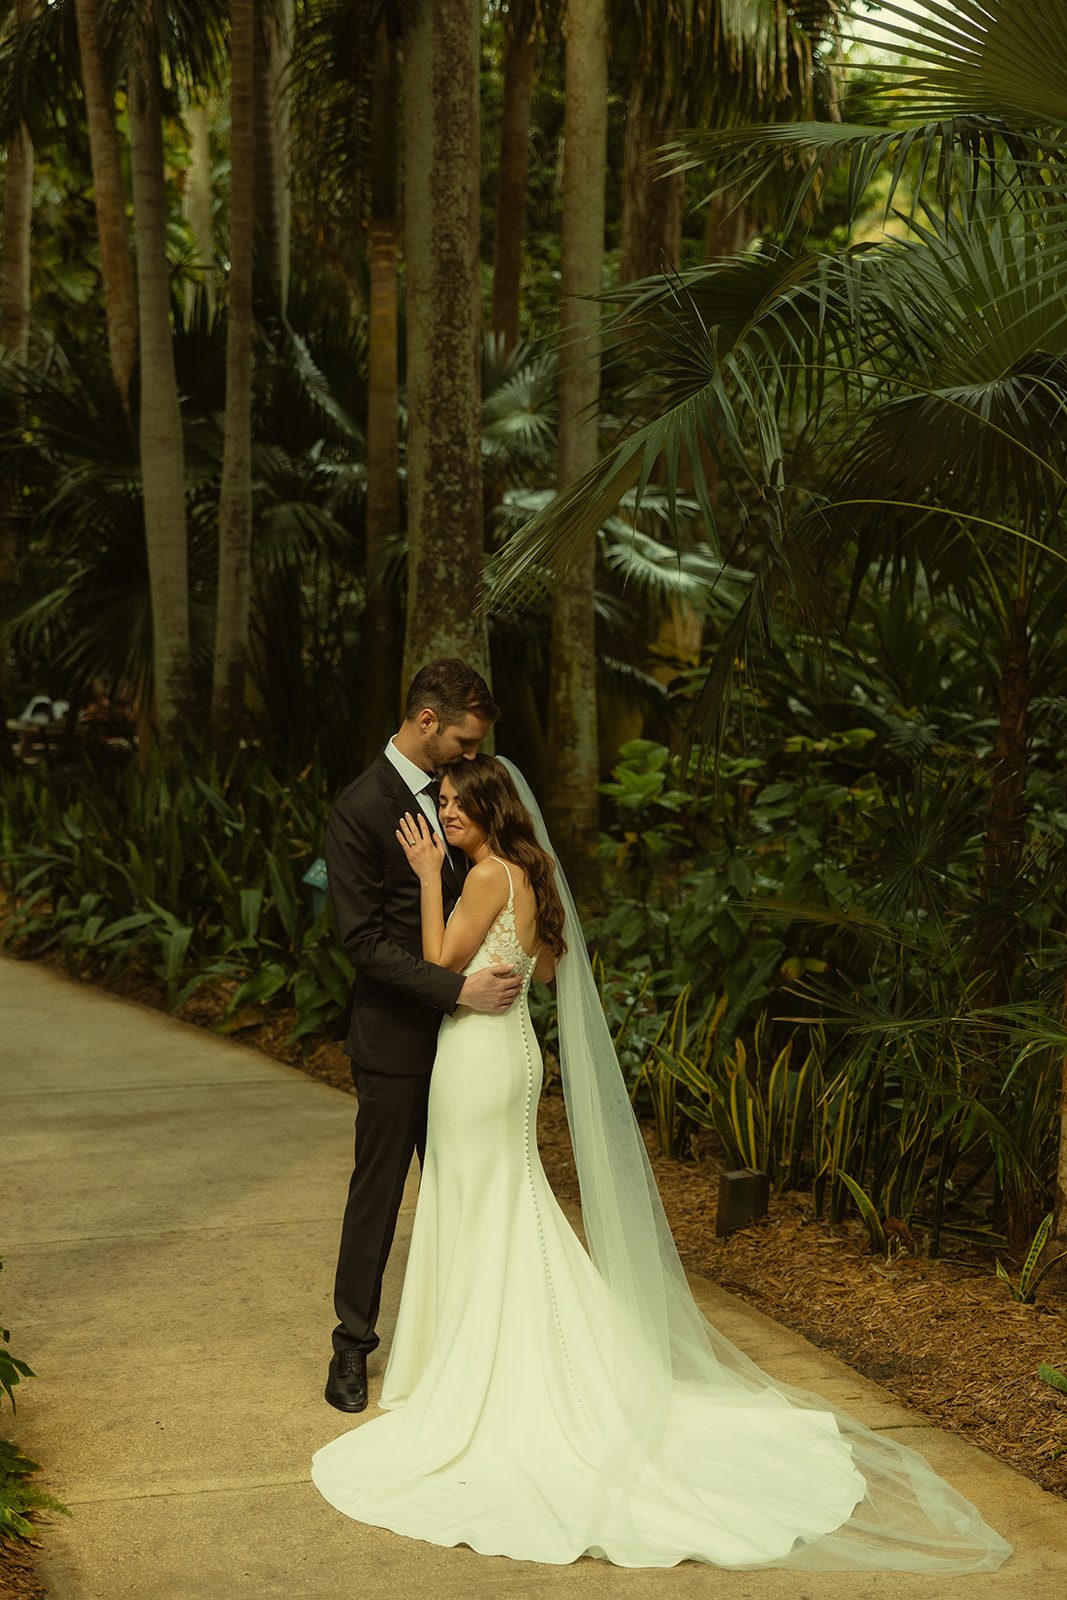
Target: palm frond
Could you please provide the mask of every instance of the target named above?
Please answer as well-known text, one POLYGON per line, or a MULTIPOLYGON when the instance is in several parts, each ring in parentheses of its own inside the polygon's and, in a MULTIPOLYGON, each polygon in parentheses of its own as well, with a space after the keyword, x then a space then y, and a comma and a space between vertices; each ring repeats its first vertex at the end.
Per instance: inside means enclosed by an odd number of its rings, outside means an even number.
MULTIPOLYGON (((963 157, 972 197, 977 196, 979 172, 984 166, 995 179, 1008 177, 1004 157, 1014 165, 1016 184, 1041 204, 1051 174, 1061 186, 1067 170, 1067 48, 1062 7, 1057 0, 961 0, 950 9, 934 0, 916 0, 906 7, 892 0, 879 9, 897 20, 877 22, 905 59, 878 67, 880 78, 864 84, 865 96, 879 122, 875 126, 810 122, 685 132, 662 151, 662 160, 670 169, 713 163, 718 193, 739 186, 751 194, 785 161, 793 168, 794 189, 780 227, 788 234, 813 190, 823 186, 847 162, 849 207, 854 216, 875 174, 890 165, 887 211, 909 166, 916 179, 916 193, 930 176, 947 206, 959 191, 958 157, 963 157)), ((860 23, 853 40, 884 49, 885 42, 860 23)), ((868 70, 846 64, 842 72, 868 70)))

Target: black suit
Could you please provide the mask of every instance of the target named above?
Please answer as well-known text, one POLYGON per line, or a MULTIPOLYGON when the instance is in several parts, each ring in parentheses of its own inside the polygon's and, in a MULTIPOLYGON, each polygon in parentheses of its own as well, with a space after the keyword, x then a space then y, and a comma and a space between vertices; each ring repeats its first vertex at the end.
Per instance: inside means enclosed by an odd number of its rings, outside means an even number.
MULTIPOLYGON (((464 978, 421 959, 420 885, 395 835, 404 812, 419 816, 421 805, 384 753, 342 793, 331 812, 326 835, 326 857, 330 891, 342 942, 356 973, 345 1036, 358 1098, 354 1166, 344 1218, 335 1289, 335 1348, 374 1349, 382 1279, 413 1150, 424 1156, 427 1098, 441 1016, 455 1008, 464 978)), ((441 879, 446 917, 460 894, 466 862, 445 866, 441 879)))

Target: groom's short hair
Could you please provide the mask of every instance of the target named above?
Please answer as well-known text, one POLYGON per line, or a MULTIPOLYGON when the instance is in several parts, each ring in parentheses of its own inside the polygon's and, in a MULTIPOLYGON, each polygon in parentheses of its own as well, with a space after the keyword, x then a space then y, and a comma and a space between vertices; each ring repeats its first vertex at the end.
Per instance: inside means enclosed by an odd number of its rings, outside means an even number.
POLYGON ((427 664, 413 678, 407 694, 405 710, 408 720, 415 720, 422 709, 429 708, 435 713, 442 728, 460 725, 468 714, 472 714, 490 723, 495 723, 501 714, 484 679, 467 663, 459 658, 440 658, 427 664))

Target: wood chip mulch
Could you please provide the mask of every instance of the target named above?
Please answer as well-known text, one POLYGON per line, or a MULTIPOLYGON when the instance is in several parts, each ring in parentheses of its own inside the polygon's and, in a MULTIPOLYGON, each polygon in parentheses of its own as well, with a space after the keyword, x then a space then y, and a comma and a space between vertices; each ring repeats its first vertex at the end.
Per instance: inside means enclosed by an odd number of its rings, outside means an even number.
POLYGON ((10 1540, 0 1534, 0 1597, 4 1600, 43 1600, 47 1592, 35 1575, 35 1560, 41 1545, 35 1541, 10 1540))
MULTIPOLYGON (((870 1255, 865 1231, 858 1221, 833 1224, 816 1219, 809 1194, 772 1194, 768 1217, 723 1240, 714 1234, 720 1165, 711 1153, 696 1161, 661 1157, 647 1129, 645 1142, 683 1263, 836 1356, 930 1418, 1004 1461, 1047 1490, 1067 1497, 1067 1455, 1054 1458, 1067 1444, 1067 1398, 1036 1376, 1042 1362, 1067 1372, 1067 1283, 1063 1274, 1049 1274, 1034 1305, 1017 1305, 995 1273, 995 1262, 970 1247, 947 1245, 940 1260, 902 1250, 889 1261, 870 1255)), ((284 1008, 247 1016, 235 1039, 352 1093, 351 1074, 340 1046, 315 1036, 305 1050, 287 1042, 295 1020, 284 1008)), ((562 1097, 551 1076, 539 1112, 539 1145, 548 1177, 562 1201, 579 1200, 562 1097)), ((204 988, 177 1013, 183 1020, 209 1029, 217 1025, 229 995, 204 988)), ((164 1009, 165 985, 152 978, 128 978, 111 987, 128 998, 164 1009)), ((9 1560, 0 1560, 0 1598, 37 1600, 41 1587, 4 1588, 9 1560)), ((1019 1262, 1005 1260, 1015 1278, 1019 1262)))

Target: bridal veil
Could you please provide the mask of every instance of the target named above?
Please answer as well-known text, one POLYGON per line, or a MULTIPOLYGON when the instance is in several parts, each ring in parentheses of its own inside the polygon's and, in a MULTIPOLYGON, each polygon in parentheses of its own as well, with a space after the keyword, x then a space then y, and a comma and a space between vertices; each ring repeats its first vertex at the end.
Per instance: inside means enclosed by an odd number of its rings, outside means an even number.
MULTIPOLYGON (((563 1087, 581 1192, 581 1207, 589 1253, 607 1285, 613 1312, 603 1340, 619 1405, 618 1435, 604 1452, 590 1512, 591 1548, 595 1549, 594 1527, 625 1518, 628 1497, 638 1495, 650 1461, 683 1510, 688 1486, 658 1456, 669 1399, 711 1399, 764 1412, 791 1407, 832 1416, 867 1490, 844 1524, 766 1564, 800 1570, 925 1572, 946 1575, 995 1570, 1010 1553, 1010 1546, 984 1522, 975 1508, 938 1476, 922 1456, 886 1433, 869 1429, 819 1396, 774 1381, 710 1325, 695 1303, 675 1247, 603 1013, 574 903, 557 863, 557 884, 565 908, 568 951, 556 968, 563 1087)), ((547 849, 552 848, 533 794, 516 767, 504 761, 547 849)))

